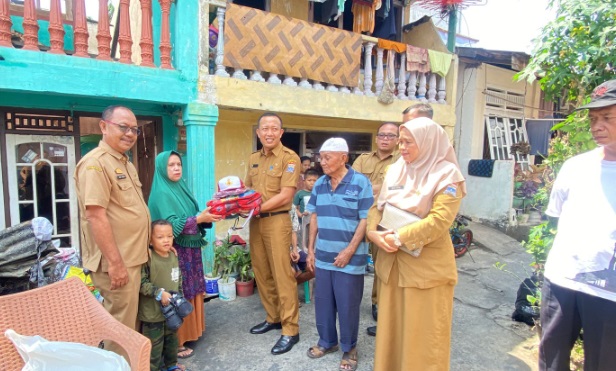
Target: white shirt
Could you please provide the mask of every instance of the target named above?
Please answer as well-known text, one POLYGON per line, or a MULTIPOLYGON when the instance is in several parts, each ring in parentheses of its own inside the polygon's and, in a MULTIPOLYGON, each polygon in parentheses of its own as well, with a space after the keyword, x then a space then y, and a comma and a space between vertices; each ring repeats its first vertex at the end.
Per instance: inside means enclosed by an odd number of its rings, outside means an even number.
POLYGON ((616 161, 604 161, 601 148, 593 150, 574 157, 565 162, 554 184, 546 214, 550 216, 559 218, 557 234, 546 263, 545 276, 554 284, 616 302, 616 271, 607 271, 616 249, 616 161))

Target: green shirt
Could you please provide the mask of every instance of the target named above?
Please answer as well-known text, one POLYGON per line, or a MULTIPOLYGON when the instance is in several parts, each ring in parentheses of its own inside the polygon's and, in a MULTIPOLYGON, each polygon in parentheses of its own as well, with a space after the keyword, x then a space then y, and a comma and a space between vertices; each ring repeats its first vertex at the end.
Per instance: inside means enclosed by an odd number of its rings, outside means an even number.
POLYGON ((305 201, 304 197, 306 196, 310 196, 311 195, 311 191, 303 190, 299 190, 295 195, 294 197, 293 204, 299 207, 300 214, 301 212, 302 214, 305 210, 305 201))
POLYGON ((152 250, 148 262, 142 265, 138 315, 139 320, 146 322, 161 322, 165 320, 161 310, 160 303, 156 299, 159 289, 163 288, 168 292, 172 291, 181 292, 181 274, 179 269, 177 256, 171 251, 167 257, 161 256, 152 250))

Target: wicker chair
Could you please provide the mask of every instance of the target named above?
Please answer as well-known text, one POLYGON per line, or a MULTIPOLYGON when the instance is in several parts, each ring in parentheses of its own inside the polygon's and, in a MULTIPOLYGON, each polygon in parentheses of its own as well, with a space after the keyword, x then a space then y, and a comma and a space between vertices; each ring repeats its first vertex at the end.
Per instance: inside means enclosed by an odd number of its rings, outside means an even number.
POLYGON ((150 340, 119 322, 108 313, 78 278, 75 277, 43 287, 20 293, 0 297, 0 357, 2 370, 22 370, 24 363, 13 344, 4 336, 4 332, 10 328, 23 335, 39 335, 50 341, 62 341, 77 342, 97 347, 102 340, 111 340, 123 347, 129 357, 132 370, 149 370, 151 344, 150 340))

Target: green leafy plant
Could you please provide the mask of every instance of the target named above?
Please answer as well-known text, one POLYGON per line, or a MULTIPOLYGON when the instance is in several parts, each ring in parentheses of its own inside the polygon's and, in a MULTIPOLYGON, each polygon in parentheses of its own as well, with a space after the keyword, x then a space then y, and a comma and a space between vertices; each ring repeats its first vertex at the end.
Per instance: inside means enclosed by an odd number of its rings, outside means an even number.
POLYGON ((553 243, 556 232, 556 229, 551 226, 549 222, 544 222, 530 229, 528 241, 523 241, 522 245, 530 255, 531 254, 534 260, 531 264, 541 279, 543 276, 543 272, 546 260, 553 243))
POLYGON ((228 282, 229 275, 238 274, 241 281, 249 281, 245 278, 253 275, 251 268, 251 261, 249 249, 241 245, 237 245, 230 242, 228 236, 226 239, 216 241, 214 254, 215 256, 214 262, 215 272, 223 277, 224 282, 228 282))
POLYGON ((547 99, 555 101, 557 99, 579 103, 594 87, 607 80, 614 78, 614 66, 616 66, 616 10, 612 2, 601 0, 551 0, 548 6, 555 10, 555 18, 542 29, 539 37, 534 40, 535 44, 532 58, 527 67, 516 76, 520 80, 526 79, 533 82, 538 77, 541 88, 545 93, 547 99))

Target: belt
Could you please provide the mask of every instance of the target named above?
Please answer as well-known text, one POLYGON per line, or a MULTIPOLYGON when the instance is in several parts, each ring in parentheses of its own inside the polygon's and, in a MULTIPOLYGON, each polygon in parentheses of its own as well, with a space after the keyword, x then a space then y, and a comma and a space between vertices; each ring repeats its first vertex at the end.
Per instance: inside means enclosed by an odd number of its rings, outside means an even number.
POLYGON ((271 212, 261 213, 259 215, 260 218, 266 218, 272 216, 278 215, 286 213, 287 213, 288 215, 289 211, 279 211, 275 212, 271 212))

